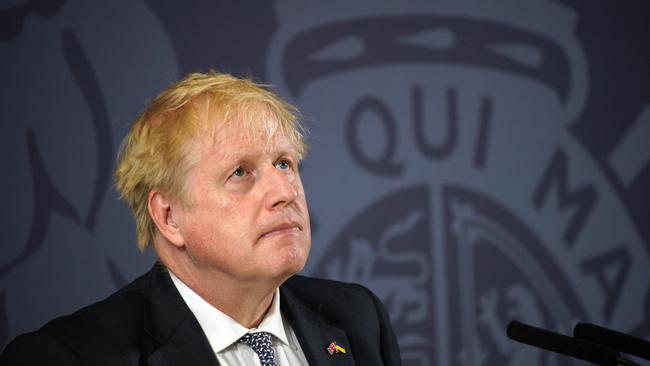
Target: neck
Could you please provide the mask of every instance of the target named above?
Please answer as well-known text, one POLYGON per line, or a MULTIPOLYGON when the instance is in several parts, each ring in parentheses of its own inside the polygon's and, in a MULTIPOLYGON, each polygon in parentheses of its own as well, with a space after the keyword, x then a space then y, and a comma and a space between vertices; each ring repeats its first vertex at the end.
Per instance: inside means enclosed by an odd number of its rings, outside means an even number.
POLYGON ((190 260, 183 260, 183 256, 168 256, 158 252, 161 262, 178 278, 207 302, 246 328, 253 328, 258 327, 270 308, 276 290, 283 281, 274 281, 266 279, 242 281, 213 268, 205 269, 199 268, 190 260))

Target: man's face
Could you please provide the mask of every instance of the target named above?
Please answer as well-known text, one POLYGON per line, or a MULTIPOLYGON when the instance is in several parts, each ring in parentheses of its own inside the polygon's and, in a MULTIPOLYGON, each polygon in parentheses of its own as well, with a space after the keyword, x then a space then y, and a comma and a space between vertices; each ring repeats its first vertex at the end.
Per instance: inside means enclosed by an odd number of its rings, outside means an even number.
POLYGON ((261 279, 283 280, 304 268, 311 244, 310 222, 305 195, 298 170, 298 157, 296 151, 284 134, 279 133, 269 139, 265 137, 256 138, 246 137, 233 133, 237 127, 228 125, 218 129, 216 139, 198 137, 192 141, 189 154, 196 154, 197 162, 188 173, 184 188, 190 200, 189 207, 182 208, 174 217, 184 239, 187 252, 196 268, 202 273, 212 272, 239 281, 253 281, 261 279))

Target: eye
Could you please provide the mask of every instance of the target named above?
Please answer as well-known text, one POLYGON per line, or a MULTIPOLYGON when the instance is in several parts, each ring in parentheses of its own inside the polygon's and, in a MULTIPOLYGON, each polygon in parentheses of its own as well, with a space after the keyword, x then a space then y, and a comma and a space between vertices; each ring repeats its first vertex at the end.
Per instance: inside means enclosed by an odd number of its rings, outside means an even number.
POLYGON ((289 161, 285 160, 279 160, 274 166, 280 170, 289 170, 291 167, 291 165, 289 161))
POLYGON ((242 167, 239 167, 233 172, 231 176, 233 177, 240 178, 245 177, 247 174, 246 170, 242 167))

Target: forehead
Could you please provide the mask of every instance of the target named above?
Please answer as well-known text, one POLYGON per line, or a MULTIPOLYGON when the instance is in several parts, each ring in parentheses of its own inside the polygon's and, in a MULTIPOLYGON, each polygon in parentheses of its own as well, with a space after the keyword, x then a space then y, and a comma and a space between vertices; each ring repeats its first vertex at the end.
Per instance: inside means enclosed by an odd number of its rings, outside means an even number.
POLYGON ((218 123, 211 123, 212 127, 200 133, 192 140, 190 150, 202 156, 215 156, 225 163, 235 159, 270 154, 278 154, 285 153, 298 155, 297 147, 293 145, 276 117, 270 115, 260 115, 259 119, 245 124, 235 119, 218 123))
MULTIPOLYGON (((307 146, 304 142, 302 125, 297 121, 296 116, 297 111, 290 105, 278 100, 278 104, 267 101, 251 98, 243 98, 225 102, 207 94, 193 100, 191 104, 191 115, 189 119, 193 131, 186 141, 191 140, 200 141, 202 146, 218 145, 222 143, 244 145, 261 145, 267 148, 271 148, 281 140, 289 140, 299 159, 303 159, 307 146)), ((189 151, 189 143, 184 147, 189 151)))

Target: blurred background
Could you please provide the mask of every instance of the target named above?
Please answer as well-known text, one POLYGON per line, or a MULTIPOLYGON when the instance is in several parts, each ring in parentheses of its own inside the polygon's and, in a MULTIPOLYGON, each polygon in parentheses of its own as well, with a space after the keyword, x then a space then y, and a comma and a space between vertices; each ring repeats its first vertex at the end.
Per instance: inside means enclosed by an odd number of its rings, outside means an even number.
POLYGON ((0 95, 2 195, 0 263, 0 348, 19 333, 37 329, 47 321, 105 297, 149 269, 156 258, 150 249, 140 254, 135 243, 134 222, 128 208, 119 201, 111 183, 118 146, 135 116, 160 90, 190 72, 214 69, 272 84, 281 96, 300 107, 312 150, 301 167, 314 227, 312 252, 304 274, 361 283, 374 290, 386 305, 399 338, 404 365, 557 365, 571 362, 505 339, 505 326, 511 318, 568 334, 577 320, 595 323, 641 337, 650 338, 650 5, 645 1, 603 2, 565 1, 249 1, 130 1, 4 0, 0 5, 0 95))

